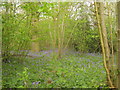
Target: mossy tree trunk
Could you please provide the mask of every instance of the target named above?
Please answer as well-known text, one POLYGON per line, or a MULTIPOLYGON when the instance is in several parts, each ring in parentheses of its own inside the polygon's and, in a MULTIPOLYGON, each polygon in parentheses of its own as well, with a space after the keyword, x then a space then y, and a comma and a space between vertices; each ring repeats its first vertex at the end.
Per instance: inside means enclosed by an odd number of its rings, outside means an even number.
POLYGON ((117 85, 120 90, 120 1, 118 2, 117 3, 117 10, 118 18, 117 16, 118 20, 117 19, 118 22, 118 63, 117 61, 118 65, 118 81, 117 85))
POLYGON ((96 3, 95 1, 96 12, 96 16, 98 24, 98 27, 100 35, 101 44, 103 56, 104 61, 103 59, 105 70, 106 70, 107 78, 107 84, 111 87, 113 88, 113 86, 114 88, 113 83, 110 76, 109 60, 110 58, 109 59, 110 55, 110 52, 108 44, 107 34, 105 22, 104 15, 104 3, 102 2, 98 2, 96 3))

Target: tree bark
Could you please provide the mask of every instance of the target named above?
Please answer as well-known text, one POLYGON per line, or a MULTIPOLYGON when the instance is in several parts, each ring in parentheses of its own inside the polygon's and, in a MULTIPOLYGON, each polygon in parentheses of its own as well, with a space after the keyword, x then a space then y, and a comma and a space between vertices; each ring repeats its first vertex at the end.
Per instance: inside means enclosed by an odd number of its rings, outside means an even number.
POLYGON ((118 2, 117 3, 117 10, 118 18, 117 16, 118 20, 117 18, 118 26, 118 31, 117 29, 118 33, 118 63, 117 61, 118 65, 118 81, 117 85, 120 90, 120 1, 118 2))
POLYGON ((110 52, 108 44, 107 33, 105 24, 104 15, 104 6, 103 2, 100 2, 100 15, 101 27, 103 39, 104 45, 106 56, 106 60, 108 61, 109 60, 110 52))
POLYGON ((106 71, 107 77, 107 81, 108 79, 107 83, 110 87, 114 88, 113 84, 110 77, 109 66, 108 68, 109 64, 106 62, 108 62, 110 54, 109 45, 108 47, 107 33, 105 24, 104 15, 104 6, 103 2, 96 3, 95 1, 96 12, 96 16, 98 24, 98 28, 100 35, 101 44, 103 57, 104 66, 106 71), (99 3, 99 7, 98 9, 98 5, 99 3))
POLYGON ((117 87, 117 81, 116 74, 115 71, 116 73, 115 63, 114 52, 113 39, 114 38, 113 33, 113 28, 112 30, 113 26, 112 18, 113 20, 112 12, 111 11, 113 7, 112 3, 108 3, 107 1, 107 6, 106 6, 108 10, 108 21, 107 22, 109 26, 108 25, 109 29, 108 27, 110 34, 110 61, 109 59, 110 63, 110 75, 114 86, 117 87))

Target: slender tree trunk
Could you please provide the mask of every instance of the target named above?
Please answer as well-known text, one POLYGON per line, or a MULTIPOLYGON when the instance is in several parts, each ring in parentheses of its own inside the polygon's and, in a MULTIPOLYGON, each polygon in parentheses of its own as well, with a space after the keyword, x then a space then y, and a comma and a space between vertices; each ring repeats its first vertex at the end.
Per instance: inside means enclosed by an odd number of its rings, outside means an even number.
POLYGON ((61 40, 62 38, 61 43, 61 47, 63 50, 64 44, 64 36, 65 32, 64 23, 64 15, 63 18, 61 30, 61 40))
POLYGON ((104 18, 104 6, 103 2, 98 3, 100 4, 100 9, 99 7, 100 11, 100 23, 101 21, 100 25, 101 23, 101 28, 103 40, 103 42, 105 50, 105 55, 106 65, 107 71, 108 73, 107 74, 109 75, 108 78, 109 76, 108 81, 109 86, 111 86, 113 85, 109 83, 109 81, 113 82, 112 81, 110 77, 110 59, 109 61, 110 52, 108 44, 107 35, 105 23, 104 18))
POLYGON ((61 25, 60 19, 61 21, 61 14, 60 10, 61 6, 60 7, 60 2, 58 2, 58 14, 57 23, 57 27, 58 33, 57 31, 58 35, 58 58, 61 58, 61 28, 60 25, 61 27, 60 23, 61 25))
POLYGON ((79 19, 75 24, 72 30, 72 32, 71 32, 69 37, 64 48, 65 50, 68 46, 70 41, 71 40, 76 27, 79 22, 79 19))
POLYGON ((105 46, 106 57, 107 62, 109 60, 110 52, 108 44, 107 33, 105 24, 104 15, 104 6, 103 2, 100 2, 100 13, 101 27, 102 33, 104 45, 105 45, 104 48, 105 46))
POLYGON ((120 90, 120 1, 118 2, 117 3, 117 10, 118 18, 117 16, 118 20, 117 19, 118 22, 118 63, 117 61, 118 65, 118 84, 117 85, 120 90))
POLYGON ((107 62, 109 59, 110 51, 108 45, 107 35, 105 23, 104 18, 104 11, 103 13, 104 9, 104 5, 103 2, 96 3, 95 1, 96 13, 96 15, 98 23, 98 28, 99 30, 101 43, 103 56, 104 66, 106 71, 107 77, 108 82, 109 86, 113 88, 114 87, 112 82, 110 76, 109 68, 107 62), (100 14, 99 16, 98 12, 98 10, 100 14), (99 5, 99 9, 98 8, 98 3, 99 5))
POLYGON ((32 43, 32 52, 39 52, 39 43, 40 42, 36 41, 37 37, 38 36, 34 35, 32 37, 33 42, 32 43))
POLYGON ((39 18, 36 14, 36 16, 33 17, 35 18, 31 18, 34 20, 32 22, 33 24, 32 23, 33 27, 32 31, 33 29, 32 36, 32 41, 33 39, 32 46, 32 52, 39 52, 40 50, 39 45, 39 41, 37 41, 38 36, 37 33, 37 27, 36 23, 38 23, 39 18))
MULTIPOLYGON (((2 23, 1 21, 0 23, 0 72, 1 70, 0 75, 0 83, 3 83, 2 82, 2 57, 1 53, 2 49, 2 23)), ((2 21, 2 17, 0 15, 0 20, 2 21)), ((0 88, 2 90, 2 84, 0 86, 0 88)))
POLYGON ((115 64, 114 55, 113 42, 113 33, 112 26, 113 28, 112 18, 113 18, 111 10, 112 10, 112 3, 109 3, 107 2, 108 16, 108 23, 109 27, 108 25, 109 28, 108 28, 110 31, 110 49, 111 47, 110 52, 110 75, 113 83, 115 87, 117 87, 116 84, 117 86, 117 81, 115 72, 116 72, 115 64))
POLYGON ((53 48, 54 42, 53 44, 54 40, 53 41, 54 38, 50 29, 51 29, 51 25, 49 23, 49 35, 51 39, 50 38, 51 42, 50 40, 50 47, 51 45, 53 50, 53 48))
POLYGON ((53 44, 53 48, 56 49, 56 35, 57 27, 56 29, 57 25, 56 27, 57 17, 53 17, 54 26, 54 30, 53 35, 54 33, 53 38, 54 36, 53 44))

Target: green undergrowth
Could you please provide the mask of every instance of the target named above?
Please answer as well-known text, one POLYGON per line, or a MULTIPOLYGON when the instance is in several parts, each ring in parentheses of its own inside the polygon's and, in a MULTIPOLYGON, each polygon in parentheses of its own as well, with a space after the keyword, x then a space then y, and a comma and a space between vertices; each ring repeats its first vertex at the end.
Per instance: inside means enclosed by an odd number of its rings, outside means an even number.
POLYGON ((44 57, 28 58, 23 58, 17 57, 11 58, 10 62, 8 63, 3 63, 2 66, 2 84, 3 88, 92 88, 105 87, 106 79, 106 74, 105 70, 103 66, 103 61, 101 55, 97 54, 92 54, 88 53, 90 54, 76 54, 66 55, 61 58, 62 59, 58 59, 42 56, 44 57))

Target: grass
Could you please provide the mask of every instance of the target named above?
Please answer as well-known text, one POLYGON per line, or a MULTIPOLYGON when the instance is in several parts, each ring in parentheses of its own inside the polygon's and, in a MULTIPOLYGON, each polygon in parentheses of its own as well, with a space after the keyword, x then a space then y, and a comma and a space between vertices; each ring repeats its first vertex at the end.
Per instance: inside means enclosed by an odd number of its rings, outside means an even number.
POLYGON ((104 87, 106 82, 106 74, 105 70, 103 66, 103 62, 102 57, 100 54, 90 53, 84 54, 80 54, 75 52, 71 52, 64 55, 63 56, 61 59, 56 59, 54 55, 53 57, 53 54, 49 55, 43 55, 42 57, 28 58, 16 57, 12 58, 11 59, 9 63, 3 63, 2 68, 2 75, 3 75, 2 79, 3 85, 2 83, 3 88, 91 88, 104 87))

